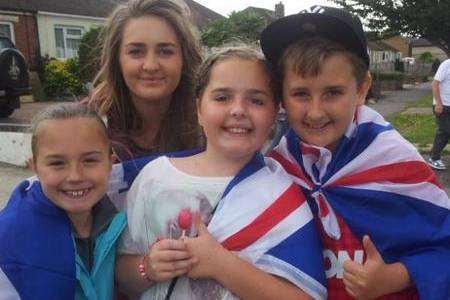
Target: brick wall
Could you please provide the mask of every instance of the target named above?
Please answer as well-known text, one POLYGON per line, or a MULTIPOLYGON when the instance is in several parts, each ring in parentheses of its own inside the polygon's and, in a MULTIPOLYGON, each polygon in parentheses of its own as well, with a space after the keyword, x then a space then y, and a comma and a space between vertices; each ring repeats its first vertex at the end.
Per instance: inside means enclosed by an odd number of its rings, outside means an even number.
POLYGON ((14 27, 15 43, 17 48, 21 51, 28 63, 30 70, 35 70, 37 66, 39 58, 39 46, 38 34, 36 24, 35 17, 31 15, 19 15, 19 22, 14 23, 14 27))

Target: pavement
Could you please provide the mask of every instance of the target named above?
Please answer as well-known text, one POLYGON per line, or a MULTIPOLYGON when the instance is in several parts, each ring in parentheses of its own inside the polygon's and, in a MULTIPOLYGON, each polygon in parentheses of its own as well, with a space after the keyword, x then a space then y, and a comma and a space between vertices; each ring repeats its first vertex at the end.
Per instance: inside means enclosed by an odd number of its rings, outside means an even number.
POLYGON ((53 104, 60 103, 62 101, 49 101, 45 102, 40 102, 22 103, 20 108, 15 110, 11 116, 7 118, 0 118, 0 131, 2 127, 25 126, 29 126, 34 115, 41 110, 46 107, 53 104))
POLYGON ((33 175, 30 169, 18 167, 4 163, 0 163, 0 210, 6 204, 6 200, 8 199, 10 194, 14 187, 23 180, 33 175))
POLYGON ((381 96, 376 103, 371 103, 367 105, 373 108, 385 117, 391 114, 395 114, 404 110, 407 104, 418 101, 424 97, 431 94, 431 82, 427 82, 416 85, 404 85, 404 89, 399 91, 383 91, 381 96))
MULTIPOLYGON (((375 103, 371 103, 368 105, 372 107, 384 116, 403 111, 408 103, 417 101, 427 95, 431 94, 431 90, 430 83, 425 83, 414 86, 406 86, 404 90, 398 91, 387 91, 382 93, 382 97, 375 103)), ((0 163, 0 210, 5 204, 6 200, 15 185, 24 179, 32 175, 31 171, 25 168, 17 167, 8 164, 0 163)), ((24 124, 28 126, 33 116, 41 109, 56 102, 37 102, 33 103, 23 103, 20 109, 15 111, 9 119, 0 119, 0 131, 5 126, 21 126, 24 124)), ((436 171, 436 174, 442 184, 445 188, 448 194, 450 194, 450 170, 444 171, 436 171)), ((450 155, 441 157, 445 164, 450 167, 450 155)), ((428 155, 424 155, 424 159, 428 159, 428 155)))

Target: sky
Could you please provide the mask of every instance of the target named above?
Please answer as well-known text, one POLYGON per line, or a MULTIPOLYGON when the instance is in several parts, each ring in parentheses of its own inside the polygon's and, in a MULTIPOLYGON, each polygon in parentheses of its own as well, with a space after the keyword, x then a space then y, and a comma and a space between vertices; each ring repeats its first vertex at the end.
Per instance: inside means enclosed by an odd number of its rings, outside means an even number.
MULTIPOLYGON (((265 8, 272 10, 274 10, 275 5, 281 1, 279 0, 194 0, 197 2, 225 16, 226 16, 233 11, 239 11, 249 6, 265 8)), ((293 14, 310 7, 314 5, 320 5, 337 6, 332 3, 326 0, 281 0, 285 7, 285 15, 293 14)))

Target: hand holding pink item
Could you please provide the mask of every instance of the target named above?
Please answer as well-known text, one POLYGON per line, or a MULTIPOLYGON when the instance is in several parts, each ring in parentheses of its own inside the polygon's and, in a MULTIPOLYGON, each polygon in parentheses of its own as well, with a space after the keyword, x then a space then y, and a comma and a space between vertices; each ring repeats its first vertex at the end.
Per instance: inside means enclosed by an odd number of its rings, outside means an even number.
POLYGON ((190 210, 186 208, 185 208, 181 210, 178 215, 178 224, 179 226, 182 230, 181 239, 184 239, 186 235, 186 230, 189 230, 191 226, 192 222, 192 216, 190 210))

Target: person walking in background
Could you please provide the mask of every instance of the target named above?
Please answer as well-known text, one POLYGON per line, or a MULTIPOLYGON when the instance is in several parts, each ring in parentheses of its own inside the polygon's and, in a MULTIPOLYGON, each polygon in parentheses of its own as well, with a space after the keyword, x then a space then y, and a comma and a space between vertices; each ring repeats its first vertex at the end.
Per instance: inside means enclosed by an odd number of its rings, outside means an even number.
POLYGON ((428 163, 433 169, 440 170, 444 170, 447 168, 441 159, 441 153, 449 141, 450 135, 450 59, 446 59, 439 67, 432 83, 432 89, 434 98, 433 103, 433 108, 436 119, 436 125, 437 125, 434 142, 428 163))

